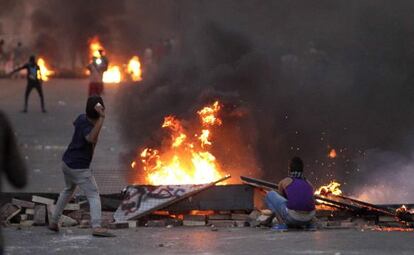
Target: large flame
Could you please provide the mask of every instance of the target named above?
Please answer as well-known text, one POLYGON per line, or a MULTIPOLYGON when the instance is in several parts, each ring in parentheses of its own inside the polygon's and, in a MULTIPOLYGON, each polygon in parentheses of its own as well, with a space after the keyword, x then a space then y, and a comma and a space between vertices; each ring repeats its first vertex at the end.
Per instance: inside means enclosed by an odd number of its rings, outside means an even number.
MULTIPOLYGON (((146 148, 142 150, 139 156, 141 162, 145 173, 146 182, 154 185, 181 184, 200 184, 212 182, 218 180, 224 175, 221 171, 215 156, 209 150, 213 142, 211 138, 212 130, 215 126, 221 125, 221 121, 217 116, 220 109, 220 105, 217 100, 214 104, 205 107, 197 112, 200 120, 200 129, 196 132, 190 132, 183 127, 181 121, 173 116, 166 116, 161 127, 167 130, 170 134, 168 141, 168 147, 163 150, 159 150, 151 148, 146 148)), ((137 165, 135 161, 130 164, 133 169, 137 165)))
POLYGON ((121 71, 120 67, 115 65, 111 65, 107 68, 109 69, 103 73, 103 82, 106 83, 120 83, 122 78, 121 71))
POLYGON ((50 76, 54 74, 54 72, 48 68, 47 69, 47 65, 44 59, 40 57, 39 57, 37 61, 37 65, 39 66, 40 71, 39 78, 43 81, 48 81, 50 76))
POLYGON ((142 75, 141 64, 138 56, 133 56, 129 61, 128 63, 127 70, 130 75, 132 80, 135 81, 141 81, 142 79, 142 75))
POLYGON ((99 39, 99 37, 95 36, 89 40, 89 56, 90 58, 95 57, 100 58, 101 56, 99 52, 99 50, 104 50, 104 48, 102 44, 99 39))
POLYGON ((315 191, 315 195, 319 195, 326 196, 331 194, 334 195, 342 195, 342 192, 340 188, 341 184, 335 181, 331 181, 328 185, 326 185, 319 187, 317 191, 315 191))

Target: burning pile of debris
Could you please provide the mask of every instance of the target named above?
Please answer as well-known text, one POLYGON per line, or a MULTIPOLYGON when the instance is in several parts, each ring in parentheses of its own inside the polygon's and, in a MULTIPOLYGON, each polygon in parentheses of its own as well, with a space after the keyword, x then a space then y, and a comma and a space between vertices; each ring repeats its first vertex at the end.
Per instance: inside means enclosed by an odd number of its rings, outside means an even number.
MULTIPOLYGON (((126 187, 121 194, 102 195, 101 199, 104 210, 102 214, 103 225, 110 228, 153 227, 200 226, 211 226, 213 231, 220 227, 268 227, 278 222, 270 210, 262 209, 262 189, 276 189, 275 184, 260 180, 241 176, 242 181, 246 184, 226 185, 215 185, 226 180, 231 176, 226 176, 216 181, 203 184, 181 185, 134 185, 126 187)), ((334 183, 321 187, 314 196, 318 204, 315 222, 319 229, 329 229, 358 228, 362 230, 389 231, 413 231, 414 218, 410 206, 392 205, 375 205, 344 196, 340 193, 338 184, 334 183)), ((28 199, 29 194, 9 194, 8 202, 3 204, 0 210, 0 215, 3 225, 10 226, 42 226, 47 224, 55 203, 58 194, 41 195, 37 194, 28 199)), ((62 226, 77 226, 88 229, 90 217, 86 198, 79 196, 66 206, 61 222, 62 226)))

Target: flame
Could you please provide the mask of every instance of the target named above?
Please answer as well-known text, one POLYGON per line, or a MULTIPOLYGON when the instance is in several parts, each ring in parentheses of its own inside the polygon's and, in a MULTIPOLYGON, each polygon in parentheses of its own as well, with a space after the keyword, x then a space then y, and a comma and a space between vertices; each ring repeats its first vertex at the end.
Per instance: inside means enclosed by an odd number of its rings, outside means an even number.
POLYGON ((119 66, 113 65, 111 67, 111 64, 108 68, 108 70, 103 73, 103 82, 106 83, 120 83, 121 81, 121 72, 119 66))
POLYGON ((142 75, 141 64, 138 56, 133 56, 129 61, 127 68, 127 70, 130 75, 132 80, 135 81, 141 81, 142 79, 142 75))
POLYGON ((39 76, 42 81, 47 81, 49 80, 49 76, 53 75, 54 73, 53 71, 48 69, 45 60, 43 58, 39 57, 37 61, 37 65, 39 66, 40 72, 39 76))
POLYGON ((337 153, 335 149, 331 149, 331 150, 328 155, 329 158, 333 158, 332 159, 337 157, 337 153))
POLYGON ((333 195, 342 195, 342 192, 340 188, 341 184, 335 181, 331 181, 328 185, 321 186, 316 192, 315 190, 315 195, 320 195, 324 196, 332 194, 333 195))
POLYGON ((136 164, 136 161, 132 161, 134 162, 131 162, 131 168, 135 168, 136 164))
POLYGON ((146 148, 141 151, 139 157, 146 175, 146 182, 153 185, 184 184, 202 184, 211 182, 221 178, 224 174, 221 172, 220 167, 215 156, 208 150, 213 142, 209 140, 214 126, 221 125, 221 121, 217 116, 220 109, 220 105, 218 101, 210 106, 205 107, 197 112, 200 117, 200 125, 202 126, 201 135, 193 134, 185 128, 183 126, 180 120, 173 116, 166 116, 161 126, 170 133, 170 139, 165 142, 169 145, 163 150, 159 150, 151 148, 146 148))
POLYGON ((98 36, 95 36, 89 40, 89 56, 90 58, 95 57, 100 58, 101 56, 99 52, 99 50, 104 50, 104 48, 100 41, 98 36))

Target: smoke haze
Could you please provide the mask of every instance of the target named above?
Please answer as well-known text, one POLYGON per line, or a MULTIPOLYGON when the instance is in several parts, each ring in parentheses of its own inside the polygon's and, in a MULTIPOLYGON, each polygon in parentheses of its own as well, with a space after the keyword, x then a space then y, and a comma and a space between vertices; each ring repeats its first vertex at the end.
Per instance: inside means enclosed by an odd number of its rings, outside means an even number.
MULTIPOLYGON (((304 158, 308 178, 317 185, 336 179, 343 183, 345 192, 356 193, 367 185, 387 185, 408 187, 404 192, 409 192, 410 183, 401 182, 411 172, 414 116, 413 106, 414 32, 414 3, 410 1, 367 0, 363 1, 286 1, 245 0, 229 1, 99 1, 98 7, 95 1, 30 1, 31 11, 29 17, 35 33, 32 39, 37 49, 49 52, 54 59, 68 59, 75 63, 79 55, 86 54, 87 38, 97 34, 113 53, 121 58, 162 38, 173 36, 179 40, 179 47, 158 66, 154 76, 146 76, 141 84, 124 86, 119 96, 120 121, 125 142, 130 149, 130 154, 122 156, 127 165, 140 147, 157 146, 163 133, 158 129, 164 116, 170 113, 189 120, 200 106, 219 98, 225 106, 223 128, 217 131, 217 141, 213 149, 225 168, 234 173, 251 174, 275 181, 286 175, 288 159, 296 155, 304 158), (333 147, 339 155, 334 159, 329 159, 328 154, 333 147), (68 52, 61 54, 60 45, 68 52), (69 58, 64 54, 75 55, 69 58)), ((2 1, 14 12, 18 12, 20 1, 2 1)), ((409 201, 408 195, 400 197, 409 201)))

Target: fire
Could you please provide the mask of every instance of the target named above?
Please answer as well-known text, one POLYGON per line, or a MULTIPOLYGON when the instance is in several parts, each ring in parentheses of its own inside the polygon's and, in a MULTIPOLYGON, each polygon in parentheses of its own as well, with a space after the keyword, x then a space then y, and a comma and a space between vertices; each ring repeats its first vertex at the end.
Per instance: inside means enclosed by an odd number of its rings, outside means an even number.
POLYGON ((328 155, 329 158, 333 158, 332 159, 337 157, 337 153, 335 149, 331 149, 331 150, 328 155))
POLYGON ((99 52, 99 50, 104 50, 104 48, 101 43, 98 37, 96 36, 89 40, 89 46, 90 58, 95 57, 100 58, 101 56, 99 52))
POLYGON ((340 188, 341 184, 335 181, 331 181, 328 185, 321 186, 316 192, 315 190, 315 195, 320 195, 324 196, 332 194, 333 195, 342 195, 342 192, 340 188))
POLYGON ((209 150, 213 142, 211 138, 212 128, 222 124, 221 120, 217 116, 220 109, 220 103, 217 101, 211 105, 204 108, 197 112, 200 118, 201 131, 195 132, 191 132, 182 126, 181 121, 174 116, 166 116, 161 126, 170 133, 169 139, 165 141, 168 145, 166 149, 160 150, 150 148, 146 148, 141 151, 139 157, 146 175, 146 181, 150 184, 157 185, 180 184, 199 184, 208 183, 219 179, 224 175, 221 171, 215 156, 209 150))
POLYGON ((141 81, 142 79, 142 75, 141 64, 138 56, 133 56, 129 61, 127 68, 127 70, 130 75, 132 80, 135 81, 141 81))
POLYGON ((37 65, 39 66, 40 72, 39 76, 42 81, 47 81, 49 80, 49 76, 53 75, 55 73, 52 70, 48 69, 45 60, 43 58, 39 57, 37 61, 37 65))
POLYGON ((103 82, 106 83, 120 83, 121 81, 122 76, 121 75, 121 71, 119 67, 115 65, 111 65, 107 68, 109 69, 103 73, 103 82))

